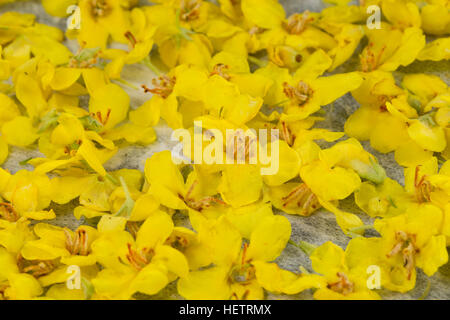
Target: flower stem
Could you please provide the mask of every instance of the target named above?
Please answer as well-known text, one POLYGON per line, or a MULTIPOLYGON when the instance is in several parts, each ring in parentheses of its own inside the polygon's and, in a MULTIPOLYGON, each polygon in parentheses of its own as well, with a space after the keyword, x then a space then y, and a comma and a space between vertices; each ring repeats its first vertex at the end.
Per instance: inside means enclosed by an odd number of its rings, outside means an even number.
POLYGON ((129 218, 131 214, 134 207, 135 202, 132 198, 127 185, 123 177, 120 177, 119 179, 125 195, 125 200, 122 206, 119 210, 114 216, 124 216, 127 218, 129 218))
POLYGON ((120 184, 120 182, 114 177, 110 174, 109 173, 104 176, 114 184, 117 186, 121 185, 120 184))
POLYGON ((364 225, 362 226, 361 226, 349 229, 349 231, 353 233, 357 233, 361 231, 369 230, 374 228, 374 226, 372 225, 364 225))
POLYGON ((431 287, 431 282, 429 278, 427 284, 427 285, 422 295, 421 296, 418 300, 422 300, 426 299, 429 294, 431 287))
POLYGON ((149 56, 148 56, 140 62, 146 66, 158 76, 158 77, 162 75, 161 71, 152 63, 149 56))
POLYGON ((317 246, 314 245, 304 241, 300 241, 299 243, 295 243, 294 241, 290 240, 287 242, 295 246, 303 251, 303 252, 309 256, 310 256, 317 247, 317 246))
POLYGON ((113 79, 116 81, 130 88, 135 90, 139 90, 139 88, 133 84, 123 79, 113 79))

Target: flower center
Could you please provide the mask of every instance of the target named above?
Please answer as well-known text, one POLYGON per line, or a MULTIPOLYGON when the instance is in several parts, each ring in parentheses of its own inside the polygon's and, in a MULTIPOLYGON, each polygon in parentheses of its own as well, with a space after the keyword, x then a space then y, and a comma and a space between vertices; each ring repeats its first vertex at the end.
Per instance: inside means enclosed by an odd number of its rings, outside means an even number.
POLYGON ((104 117, 100 111, 95 112, 97 113, 92 113, 91 116, 102 125, 105 126, 108 122, 110 118, 111 113, 111 109, 109 107, 106 112, 106 114, 104 117))
POLYGON ((415 194, 416 198, 419 203, 427 202, 431 202, 431 197, 432 187, 430 182, 426 179, 427 175, 423 175, 419 180, 419 176, 420 166, 417 166, 415 172, 414 187, 415 185, 415 194))
POLYGON ((185 252, 184 251, 189 245, 189 240, 185 237, 183 237, 179 235, 172 235, 166 240, 166 244, 173 247, 174 248, 181 252, 185 252))
POLYGON ((253 27, 249 29, 248 33, 251 35, 256 35, 264 32, 264 29, 261 28, 257 26, 253 26, 253 27))
POLYGON ((334 283, 328 284, 328 288, 336 292, 344 295, 348 295, 354 291, 354 286, 353 282, 351 282, 345 274, 341 272, 338 272, 337 275, 340 279, 338 281, 334 283))
POLYGON ((403 265, 408 273, 408 280, 411 280, 412 273, 415 267, 415 254, 421 252, 416 246, 416 235, 409 234, 403 231, 397 231, 395 235, 396 243, 392 249, 387 255, 388 259, 401 253, 403 260, 403 265))
POLYGON ((317 197, 304 182, 297 187, 292 190, 286 197, 282 198, 283 206, 285 209, 288 205, 293 204, 302 209, 301 214, 307 216, 311 214, 315 211, 321 207, 317 197))
POLYGON ((214 204, 226 205, 226 203, 220 199, 215 197, 206 197, 199 200, 195 200, 195 199, 191 197, 193 192, 195 188, 198 184, 198 180, 195 180, 184 197, 181 195, 179 195, 179 198, 183 200, 188 207, 195 210, 200 212, 205 209, 210 207, 214 204))
POLYGON ((10 222, 16 222, 20 217, 20 216, 15 210, 11 203, 3 202, 4 203, 0 203, 0 216, 1 216, 6 220, 10 222))
POLYGON ((229 282, 232 283, 248 284, 252 280, 255 278, 255 270, 254 266, 250 262, 252 261, 247 259, 248 243, 245 243, 242 250, 241 254, 241 258, 239 262, 234 264, 230 271, 229 276, 229 282))
POLYGON ((285 95, 292 101, 299 106, 303 105, 307 102, 314 92, 306 82, 300 81, 295 88, 287 83, 288 82, 283 83, 285 95))
POLYGON ((75 255, 86 256, 89 254, 89 250, 88 235, 84 229, 78 229, 74 234, 74 235, 71 234, 68 229, 64 229, 64 231, 66 238, 66 248, 70 253, 71 255, 75 255))
POLYGON ((374 50, 373 52, 374 43, 370 42, 363 52, 360 57, 361 67, 362 71, 365 72, 370 72, 376 69, 386 48, 385 44, 377 55, 376 56, 374 50))
POLYGON ((176 82, 176 78, 174 77, 170 77, 166 75, 159 77, 152 80, 152 84, 154 88, 150 89, 146 85, 142 85, 142 87, 145 91, 145 93, 149 92, 160 96, 164 99, 168 98, 169 96, 173 91, 176 82))
POLYGON ((220 76, 226 80, 229 81, 231 78, 231 76, 226 72, 231 68, 227 65, 219 63, 214 66, 213 70, 210 74, 210 76, 216 75, 220 76))
MULTIPOLYGON (((241 261, 233 265, 229 273, 228 280, 229 284, 238 284, 242 286, 246 286, 251 284, 256 278, 256 272, 255 267, 251 264, 251 260, 246 257, 248 247, 248 243, 245 243, 242 250, 241 255, 241 261)), ((237 292, 233 292, 230 299, 241 300, 246 300, 251 290, 246 290, 240 297, 237 292)))
POLYGON ((78 140, 73 143, 64 147, 64 153, 69 155, 72 157, 74 157, 76 155, 77 151, 81 145, 82 144, 82 140, 78 140))
POLYGON ((103 17, 110 12, 111 9, 106 0, 91 0, 91 14, 95 17, 103 17))
POLYGON ((26 260, 20 255, 19 254, 17 261, 17 265, 19 269, 20 272, 29 274, 36 278, 46 275, 53 271, 56 267, 56 266, 53 261, 49 260, 26 260))
POLYGON ((190 21, 198 19, 200 14, 200 9, 202 2, 201 0, 182 0, 181 3, 181 8, 180 19, 184 21, 190 21))
POLYGON ((295 35, 301 34, 312 21, 314 21, 314 18, 310 16, 310 12, 308 11, 303 12, 305 13, 299 14, 294 14, 289 17, 285 23, 284 21, 284 27, 287 32, 291 34, 297 34, 295 35))
POLYGON ((87 68, 91 68, 96 64, 97 64, 100 53, 100 48, 86 48, 82 47, 86 44, 82 44, 75 55, 71 58, 68 64, 69 69, 70 68, 79 68, 83 69, 87 68))
POLYGON ((154 255, 154 250, 150 248, 143 248, 143 249, 138 251, 138 250, 133 249, 130 243, 128 243, 128 251, 127 256, 126 256, 128 260, 133 267, 138 270, 141 270, 150 263, 154 255))

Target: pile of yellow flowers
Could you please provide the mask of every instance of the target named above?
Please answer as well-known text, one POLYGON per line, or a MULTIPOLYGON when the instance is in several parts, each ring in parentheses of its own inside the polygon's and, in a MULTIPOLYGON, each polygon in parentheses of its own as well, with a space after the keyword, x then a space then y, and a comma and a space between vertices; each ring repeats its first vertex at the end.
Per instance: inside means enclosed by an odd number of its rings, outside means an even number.
POLYGON ((381 288, 403 293, 414 289, 418 267, 429 277, 448 261, 447 247, 450 243, 450 91, 447 83, 434 74, 392 73, 417 61, 445 61, 450 59, 450 2, 446 0, 366 0, 351 6, 348 0, 327 0, 328 6, 320 13, 306 11, 288 16, 278 0, 154 0, 142 7, 137 0, 41 0, 43 8, 52 16, 75 19, 66 8, 76 5, 80 25, 65 31, 39 23, 34 15, 8 11, 0 16, 0 162, 6 161, 10 147, 37 148, 42 156, 25 161, 35 170, 0 171, 0 299, 133 299, 137 294, 154 295, 175 282, 179 295, 187 299, 263 299, 267 292, 290 295, 311 289, 316 299, 380 299, 379 290, 367 286, 368 268, 376 265, 380 270, 381 288), (194 121, 201 120, 205 129, 279 129, 279 171, 266 177, 259 173, 263 164, 174 164, 170 150, 157 153, 146 161, 144 172, 131 168, 107 172, 103 165, 123 146, 152 144, 157 138, 154 128, 162 120, 173 129, 194 129, 194 121), (340 228, 351 239, 345 250, 329 241, 318 247, 291 241, 291 224, 285 216, 273 213, 273 208, 294 215, 308 216, 323 208, 333 213, 340 228), (324 120, 322 107, 328 105, 349 92, 360 106, 345 123, 345 132, 334 132, 314 126, 324 120), (146 65, 158 78, 134 90, 145 90, 149 99, 137 108, 130 108, 130 98, 122 86, 131 86, 120 77, 123 67, 134 64, 146 65), (275 261, 290 242, 309 254, 314 274, 299 265, 299 273, 281 269, 275 261), (389 178, 375 157, 364 149, 359 141, 367 141, 380 153, 394 152, 397 163, 404 168, 404 184, 389 178), (73 230, 51 224, 58 214, 49 206, 75 203, 74 216, 90 223, 73 230), (350 197, 364 213, 375 219, 373 226, 364 225, 358 215, 339 209, 339 201, 350 197), (376 4, 382 10, 380 29, 367 27, 367 8, 376 4), (70 265, 80 267, 81 287, 73 288, 67 285, 70 265), (191 227, 177 226, 172 218, 175 213, 188 215, 191 227), (351 60, 358 61, 354 72, 341 73, 338 68, 351 60), (79 51, 71 52, 65 44, 66 38, 78 41, 79 51), (379 236, 365 237, 365 231, 372 227, 379 236), (319 147, 319 139, 332 143, 330 148, 319 147))

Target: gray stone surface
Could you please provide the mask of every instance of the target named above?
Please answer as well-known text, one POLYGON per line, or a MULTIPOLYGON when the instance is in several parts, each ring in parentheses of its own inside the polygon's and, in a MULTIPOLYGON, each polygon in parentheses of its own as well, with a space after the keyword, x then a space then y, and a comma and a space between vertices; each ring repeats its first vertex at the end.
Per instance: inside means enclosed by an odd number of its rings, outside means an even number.
MULTIPOLYGON (((318 245, 330 240, 344 248, 349 240, 342 232, 335 222, 334 215, 321 209, 310 217, 303 217, 284 214, 290 221, 292 225, 292 240, 297 241, 303 240, 318 245)), ((171 129, 162 124, 155 127, 159 139, 150 146, 144 147, 133 146, 121 149, 106 165, 106 169, 111 170, 122 168, 132 168, 144 170, 144 161, 156 152, 168 149, 174 144, 170 140, 171 129)), ((441 268, 431 279, 419 272, 416 288, 407 294, 401 294, 390 292, 381 292, 382 297, 386 299, 418 299, 424 292, 429 280, 431 284, 431 289, 427 299, 450 299, 450 263, 441 268)), ((345 119, 359 107, 356 102, 350 95, 346 95, 331 105, 325 107, 326 113, 326 120, 316 126, 331 129, 335 131, 343 131, 345 119)), ((65 20, 52 17, 44 12, 38 1, 31 1, 11 4, 0 7, 0 13, 12 10, 37 14, 39 22, 50 24, 61 28, 65 28, 65 20)), ((280 266, 292 271, 298 271, 299 265, 311 270, 309 259, 306 255, 294 246, 288 245, 283 253, 277 260, 280 266)), ((449 63, 421 63, 417 62, 406 68, 401 68, 397 74, 416 72, 431 72, 439 75, 449 84, 449 63)), ((392 154, 381 154, 373 150, 368 143, 363 143, 364 147, 375 155, 386 170, 389 177, 403 183, 403 171, 395 162, 392 154)), ((11 154, 3 167, 8 169, 12 172, 25 168, 32 170, 30 166, 20 166, 19 162, 32 156, 39 156, 39 151, 20 148, 11 148, 11 154)), ((321 0, 280 0, 288 13, 307 10, 319 12, 324 6, 321 0)), ((138 66, 127 66, 124 71, 123 75, 126 80, 138 86, 143 83, 149 84, 154 75, 145 68, 138 66)), ((58 216, 53 223, 75 228, 85 220, 77 221, 72 214, 74 203, 66 206, 54 206, 58 216)), ((365 223, 370 223, 371 219, 362 213, 353 203, 353 196, 341 202, 341 207, 350 212, 359 214, 365 223)), ((176 293, 176 287, 172 284, 156 296, 142 298, 159 299, 173 299, 180 298, 176 293)), ((138 107, 148 96, 127 87, 123 87, 131 95, 133 108, 138 107)), ((268 299, 312 299, 311 291, 307 291, 293 296, 281 296, 269 294, 268 299)), ((339 72, 350 71, 354 65, 354 59, 340 68, 339 72)), ((176 223, 181 224, 186 223, 186 217, 177 216, 176 223)), ((69 47, 76 51, 76 44, 68 42, 69 47)))

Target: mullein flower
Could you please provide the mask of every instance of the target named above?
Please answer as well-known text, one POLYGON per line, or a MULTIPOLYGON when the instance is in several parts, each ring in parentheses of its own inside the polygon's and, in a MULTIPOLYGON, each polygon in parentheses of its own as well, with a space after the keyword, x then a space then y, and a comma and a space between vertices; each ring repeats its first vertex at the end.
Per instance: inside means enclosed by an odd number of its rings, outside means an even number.
POLYGON ((30 261, 34 260, 51 261, 60 258, 60 262, 68 266, 70 265, 87 266, 93 265, 97 262, 92 254, 91 247, 92 242, 97 238, 97 230, 88 226, 80 226, 77 230, 73 231, 67 228, 62 228, 44 223, 41 223, 34 226, 33 230, 38 238, 37 240, 28 241, 23 247, 21 251, 21 256, 25 259, 30 261))
POLYGON ((69 49, 60 42, 63 40, 63 32, 57 28, 35 22, 35 16, 31 14, 23 14, 15 12, 8 12, 0 15, 0 26, 3 30, 0 39, 0 43, 3 47, 3 58, 10 63, 11 71, 15 69, 27 61, 33 56, 42 56, 46 58, 56 65, 61 65, 67 63, 72 55, 69 49))
POLYGON ((214 174, 203 175, 196 173, 195 169, 190 174, 185 183, 184 178, 179 168, 173 163, 170 151, 163 151, 152 156, 146 163, 145 170, 145 174, 147 181, 150 185, 148 192, 161 202, 161 204, 169 208, 181 210, 185 210, 206 211, 210 208, 215 210, 216 206, 225 208, 226 203, 217 197, 218 191, 214 188, 208 187, 208 183, 212 183, 216 188, 219 183, 220 176, 214 174), (212 179, 207 183, 205 179, 212 179))
POLYGON ((1 195, 4 200, 1 205, 1 215, 3 219, 12 222, 16 222, 22 217, 30 218, 36 220, 43 220, 56 218, 53 210, 44 210, 49 206, 51 199, 51 187, 49 178, 43 174, 39 174, 25 170, 21 170, 12 175, 2 169, 2 173, 1 178, 2 182, 1 195))
POLYGON ((80 44, 88 48, 96 48, 94 47, 106 48, 110 37, 115 41, 125 43, 127 42, 125 34, 129 29, 129 24, 128 11, 121 6, 121 0, 80 0, 78 3, 80 10, 81 25, 79 30, 75 29, 69 30, 66 35, 70 38, 76 38, 80 44))
POLYGON ((0 247, 0 264, 2 267, 0 273, 0 300, 6 299, 19 300, 29 300, 41 295, 43 293, 43 289, 37 279, 30 274, 20 272, 17 262, 16 255, 8 252, 5 248, 0 247))
POLYGON ((150 295, 156 294, 168 284, 177 278, 186 276, 189 269, 188 262, 183 254, 166 243, 173 231, 173 223, 169 215, 161 211, 156 211, 141 225, 135 239, 127 232, 112 224, 110 230, 106 231, 106 236, 95 241, 92 246, 94 255, 99 254, 99 261, 115 261, 107 265, 92 281, 98 295, 114 299, 129 299, 134 293, 139 292, 150 295), (112 236, 117 240, 109 242, 112 236), (104 255, 111 252, 110 257, 104 255))
MULTIPOLYGON (((303 165, 300 170, 300 176, 306 185, 308 190, 316 196, 316 200, 322 206, 336 215, 337 222, 346 234, 350 229, 360 227, 363 223, 356 215, 339 210, 332 202, 346 198, 358 189, 361 184, 361 178, 378 183, 382 183, 386 177, 385 171, 368 152, 364 150, 357 140, 352 139, 340 142, 331 148, 320 151, 317 159, 313 159, 310 163, 303 165)), ((297 196, 304 197, 303 193, 297 196)), ((318 207, 316 203, 314 207, 318 207)))
POLYGON ((394 29, 392 26, 386 23, 381 23, 381 29, 375 29, 371 30, 367 28, 365 32, 367 36, 369 43, 363 50, 360 56, 361 71, 366 72, 370 72, 375 70, 390 71, 394 71, 400 66, 406 66, 412 63, 416 58, 425 45, 425 37, 421 29, 417 27, 410 27, 403 30, 394 29))
POLYGON ((432 205, 425 205, 396 217, 383 219, 375 221, 375 229, 381 234, 382 238, 378 242, 381 247, 379 256, 381 260, 385 260, 387 264, 387 271, 390 275, 391 281, 383 285, 388 289, 403 292, 410 290, 414 287, 416 276, 416 267, 421 268, 427 276, 432 276, 441 265, 445 264, 448 260, 448 254, 446 248, 446 240, 445 235, 439 235, 442 226, 443 216, 442 211, 432 205))
POLYGON ((198 232, 200 236, 205 238, 212 256, 213 266, 197 271, 192 271, 185 277, 181 278, 178 282, 178 291, 184 298, 192 299, 262 299, 264 295, 264 285, 276 292, 282 292, 289 284, 289 280, 296 277, 294 275, 282 282, 273 281, 282 276, 283 271, 276 264, 271 263, 281 252, 289 239, 291 228, 287 219, 280 216, 273 216, 264 219, 256 228, 251 235, 249 244, 245 243, 242 249, 242 239, 239 233, 225 217, 220 218, 216 224, 205 230, 198 232))
POLYGON ((334 75, 325 77, 320 76, 332 65, 332 60, 324 52, 319 50, 310 56, 299 69, 295 72, 294 76, 289 75, 287 71, 277 67, 269 66, 259 69, 257 73, 266 74, 275 73, 276 84, 270 89, 266 99, 268 104, 280 104, 284 107, 284 111, 286 118, 292 121, 304 119, 321 109, 319 107, 329 104, 346 93, 356 89, 360 86, 362 79, 357 73, 351 73, 334 75))
POLYGON ((450 195, 448 171, 446 168, 448 164, 444 166, 439 170, 438 160, 434 157, 422 164, 413 167, 405 168, 404 172, 405 176, 405 189, 410 198, 413 203, 422 204, 432 203, 435 206, 440 208, 444 211, 446 206, 450 200, 450 195))
POLYGON ((110 58, 112 60, 105 68, 106 71, 110 78, 119 79, 123 67, 127 64, 135 64, 141 62, 149 56, 154 44, 153 38, 156 28, 149 23, 143 10, 139 8, 134 8, 130 13, 130 29, 124 34, 129 43, 129 50, 127 51, 119 49, 107 49, 102 52, 102 57, 106 59, 110 58))
POLYGON ((387 178, 380 184, 375 184, 369 181, 363 182, 358 190, 355 191, 355 202, 358 206, 360 208, 369 215, 373 217, 389 217, 404 213, 409 202, 408 196, 403 187, 396 181, 389 178, 387 178))
POLYGON ((170 69, 180 64, 191 64, 199 66, 207 66, 211 58, 211 54, 213 49, 211 42, 207 36, 199 33, 195 33, 195 28, 203 25, 206 21, 211 4, 205 1, 199 0, 180 0, 147 7, 145 11, 150 23, 157 27, 155 35, 155 40, 162 60, 170 69))
POLYGON ((318 288, 314 293, 314 298, 320 300, 377 300, 381 298, 376 292, 367 288, 367 275, 366 271, 359 268, 354 268, 348 260, 358 258, 353 256, 354 252, 345 251, 336 245, 330 242, 326 242, 312 252, 310 256, 313 270, 323 275, 326 280, 326 285, 318 288))

